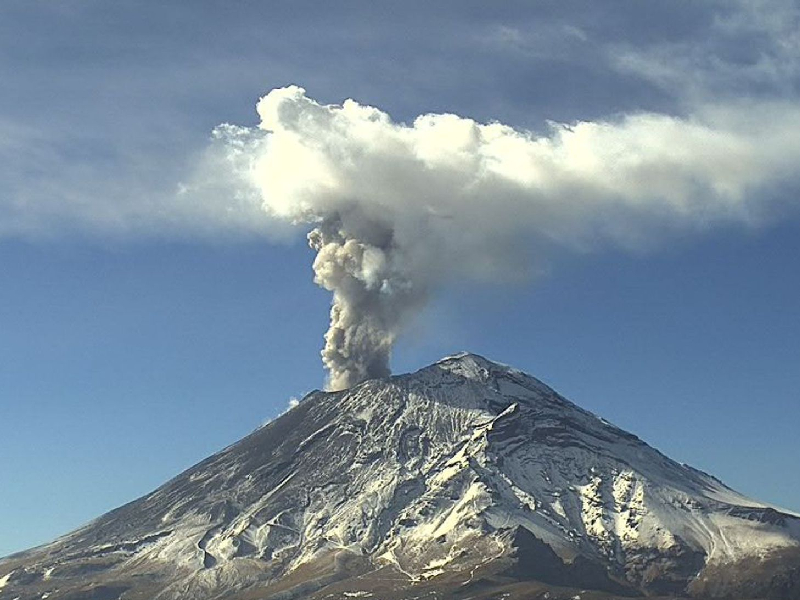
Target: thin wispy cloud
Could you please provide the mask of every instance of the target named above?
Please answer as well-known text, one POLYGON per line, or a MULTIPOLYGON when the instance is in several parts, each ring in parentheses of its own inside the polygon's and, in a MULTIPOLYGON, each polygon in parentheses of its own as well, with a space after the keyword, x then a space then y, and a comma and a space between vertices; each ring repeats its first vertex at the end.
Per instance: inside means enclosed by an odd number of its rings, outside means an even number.
POLYGON ((797 93, 800 74, 800 8, 795 2, 780 0, 766 2, 758 0, 742 0, 723 4, 698 38, 662 41, 644 46, 637 46, 627 43, 611 44, 608 49, 610 63, 620 70, 635 75, 653 83, 685 102, 697 102, 713 97, 771 96, 790 97, 797 93))

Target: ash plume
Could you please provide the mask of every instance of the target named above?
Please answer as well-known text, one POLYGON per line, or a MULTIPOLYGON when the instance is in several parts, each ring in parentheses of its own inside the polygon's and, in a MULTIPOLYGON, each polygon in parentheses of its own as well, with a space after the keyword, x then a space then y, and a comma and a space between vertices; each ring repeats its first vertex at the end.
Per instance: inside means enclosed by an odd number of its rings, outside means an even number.
POLYGON ((329 372, 328 388, 336 390, 347 388, 366 379, 388 376, 391 348, 406 318, 423 303, 427 295, 424 283, 412 280, 412 274, 405 271, 402 250, 394 245, 392 231, 384 225, 373 223, 364 228, 363 235, 355 237, 339 214, 328 218, 308 234, 308 242, 317 253, 313 267, 317 284, 333 293, 329 330, 325 335, 325 346, 322 352, 323 363, 329 372))
POLYGON ((314 265, 315 283, 332 292, 331 320, 322 355, 332 389, 343 389, 369 378, 388 375, 391 350, 395 340, 437 287, 453 280, 502 281, 525 279, 539 258, 534 248, 559 246, 582 250, 607 241, 633 247, 648 245, 676 231, 700 231, 721 222, 761 223, 798 182, 800 161, 800 106, 787 102, 704 105, 685 117, 648 113, 625 115, 608 121, 549 124, 546 135, 520 130, 498 123, 483 124, 452 114, 424 114, 410 124, 396 123, 383 111, 348 100, 341 105, 322 105, 307 97, 304 89, 294 86, 273 90, 258 102, 259 127, 219 126, 202 177, 234 187, 238 205, 259 208, 270 223, 307 226, 309 244, 317 253, 314 265))

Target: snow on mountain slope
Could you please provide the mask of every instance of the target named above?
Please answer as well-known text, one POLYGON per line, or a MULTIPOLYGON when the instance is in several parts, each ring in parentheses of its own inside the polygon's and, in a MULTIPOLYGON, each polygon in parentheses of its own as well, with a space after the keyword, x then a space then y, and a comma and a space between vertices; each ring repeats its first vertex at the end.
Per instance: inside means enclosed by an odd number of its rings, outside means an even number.
POLYGON ((306 598, 352 581, 351 593, 368 592, 370 577, 391 578, 410 586, 457 580, 457 586, 491 575, 632 594, 639 593, 735 595, 742 589, 765 596, 792 598, 800 589, 800 518, 742 496, 711 476, 672 461, 642 441, 567 401, 541 382, 521 372, 469 353, 446 358, 416 373, 371 381, 337 393, 314 392, 284 416, 190 469, 147 496, 110 513, 53 544, 0 562, 0 598, 84 598, 91 588, 98 598, 306 598), (735 569, 749 574, 743 583, 732 574, 735 569))

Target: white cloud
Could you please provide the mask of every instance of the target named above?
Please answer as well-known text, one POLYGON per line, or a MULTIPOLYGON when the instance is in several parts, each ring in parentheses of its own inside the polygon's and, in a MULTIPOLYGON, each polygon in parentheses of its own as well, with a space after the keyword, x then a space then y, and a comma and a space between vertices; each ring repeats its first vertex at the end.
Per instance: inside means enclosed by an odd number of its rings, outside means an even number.
POLYGON ((536 244, 582 247, 604 241, 633 245, 676 228, 701 229, 719 222, 755 223, 769 216, 776 186, 795 185, 800 171, 800 105, 786 102, 748 102, 700 106, 688 117, 641 112, 606 121, 552 124, 549 135, 538 135, 497 123, 483 124, 451 114, 424 114, 410 124, 396 123, 383 111, 348 100, 341 105, 321 105, 306 96, 304 89, 295 86, 273 90, 258 103, 259 129, 223 126, 216 131, 215 164, 228 166, 221 177, 227 184, 239 180, 232 193, 253 203, 258 197, 266 214, 278 222, 305 223, 314 228, 309 240, 318 253, 314 266, 317 282, 335 295, 323 357, 335 388, 346 387, 365 378, 388 374, 388 357, 395 337, 438 284, 453 279, 500 280, 525 276, 537 258, 530 253, 536 244))
MULTIPOLYGON (((461 257, 476 238, 488 243, 479 252, 492 255, 510 235, 536 235, 571 247, 602 235, 623 240, 646 225, 657 231, 665 218, 693 227, 700 221, 757 219, 768 212, 765 196, 772 184, 793 179, 800 162, 800 141, 794 133, 800 125, 800 105, 787 102, 748 102, 700 106, 686 118, 643 112, 605 121, 551 124, 551 134, 539 136, 498 123, 482 124, 450 114, 421 115, 410 125, 395 122, 384 112, 349 100, 340 106, 323 106, 308 98, 300 87, 276 89, 259 101, 260 129, 223 127, 217 131, 232 172, 237 174, 239 195, 258 195, 265 211, 277 220, 313 223, 332 214, 358 213, 360 217, 390 225, 398 243, 416 244, 423 232, 434 234, 461 257), (603 229, 613 223, 613 233, 603 229)), ((471 264, 458 267, 470 272, 471 264)))
MULTIPOLYGON (((740 0, 675 10, 675 22, 655 23, 653 38, 640 35, 639 26, 651 17, 643 11, 620 13, 594 7, 579 15, 546 7, 507 11, 488 19, 437 12, 414 30, 414 44, 390 21, 363 22, 363 41, 387 37, 395 44, 365 52, 337 27, 329 27, 322 47, 340 50, 336 61, 320 61, 316 46, 296 52, 297 29, 282 27, 269 35, 250 18, 238 31, 236 51, 190 62, 173 51, 158 70, 148 61, 120 71, 91 63, 78 70, 48 67, 46 77, 52 112, 17 111, 28 119, 0 121, 0 236, 52 235, 77 230, 103 236, 283 237, 312 228, 316 282, 333 292, 334 302, 324 355, 334 388, 386 371, 394 339, 440 283, 455 279, 500 281, 524 278, 536 269, 542 247, 589 248, 598 243, 651 244, 676 229, 697 230, 722 222, 759 223, 796 200, 784 191, 798 185, 800 105, 796 100, 800 60, 800 10, 792 0, 740 0), (276 89, 259 102, 260 127, 220 126, 208 151, 191 155, 197 123, 211 97, 242 85, 264 69, 280 81, 300 74, 330 95, 349 88, 385 100, 407 116, 423 101, 485 115, 491 110, 538 128, 545 114, 612 114, 609 118, 550 124, 543 134, 448 114, 427 114, 403 124, 382 111, 350 100, 339 106, 318 105, 298 87, 276 89), (620 106, 662 106, 675 105, 669 114, 647 111, 613 114, 620 106), (442 35, 452 42, 440 56, 442 35), (697 22, 710 23, 707 31, 698 31, 697 22)), ((237 94, 216 96, 223 107, 237 94)), ((104 40, 114 48, 117 32, 104 40)))

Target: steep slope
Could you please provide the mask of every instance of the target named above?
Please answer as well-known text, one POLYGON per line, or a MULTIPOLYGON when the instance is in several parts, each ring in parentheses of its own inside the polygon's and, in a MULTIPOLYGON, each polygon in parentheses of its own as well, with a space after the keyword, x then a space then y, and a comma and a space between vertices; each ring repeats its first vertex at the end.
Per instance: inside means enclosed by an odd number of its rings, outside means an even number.
POLYGON ((800 518, 743 497, 709 475, 672 461, 634 436, 575 406, 532 377, 469 353, 447 358, 416 373, 368 382, 339 393, 314 392, 284 416, 189 470, 147 496, 114 511, 58 541, 0 562, 0 598, 100 599, 175 598, 333 598, 478 597, 499 589, 513 598, 547 589, 553 598, 582 589, 598 590, 602 597, 637 595, 800 598, 800 518))

